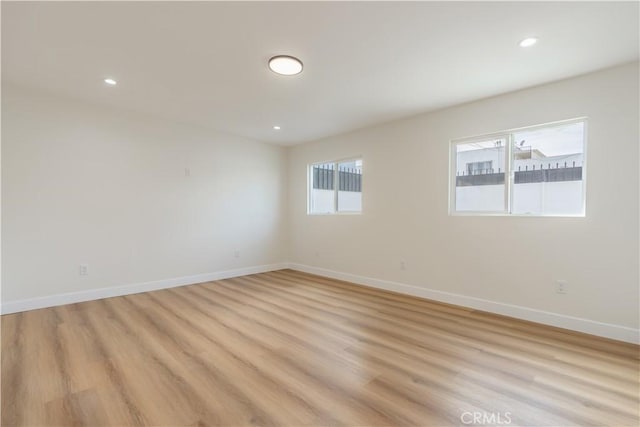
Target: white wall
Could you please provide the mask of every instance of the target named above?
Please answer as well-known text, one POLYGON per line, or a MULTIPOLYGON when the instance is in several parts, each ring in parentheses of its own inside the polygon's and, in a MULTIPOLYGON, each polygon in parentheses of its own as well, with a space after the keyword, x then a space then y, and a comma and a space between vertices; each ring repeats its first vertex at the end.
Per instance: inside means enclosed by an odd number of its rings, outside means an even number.
MULTIPOLYGON (((546 215, 573 215, 582 213, 583 201, 582 197, 583 191, 583 181, 559 181, 556 182, 520 183, 513 185, 512 212, 518 214, 542 213, 546 215)), ((456 210, 460 212, 467 211, 500 211, 504 209, 504 184, 498 185, 488 185, 460 186, 456 187, 456 210)))
POLYGON ((34 298, 164 280, 289 261, 296 267, 313 266, 328 274, 334 272, 409 285, 414 289, 440 291, 561 314, 633 330, 638 328, 639 272, 638 63, 467 104, 286 149, 125 111, 117 111, 3 85, 2 102, 2 305, 34 298), (587 196, 586 218, 474 217, 448 216, 449 140, 582 116, 589 117, 587 196), (310 162, 363 156, 364 162, 363 215, 306 215, 306 166, 310 162), (568 295, 556 295, 552 280, 568 280, 568 295), (78 264, 89 264, 89 276, 78 276, 78 264))
MULTIPOLYGON (((472 211, 503 211, 505 204, 505 187, 503 183, 498 185, 457 186, 455 190, 455 208, 457 212, 472 211)), ((542 184, 534 184, 539 186, 542 184)))
MULTIPOLYGON (((313 189, 311 195, 312 213, 321 213, 321 214, 334 212, 335 208, 335 192, 332 190, 327 190, 313 189)), ((338 191, 338 208, 340 212, 359 212, 361 209, 361 192, 351 191, 338 191)))
POLYGON ((559 181, 557 182, 535 183, 521 183, 514 186, 512 202, 514 213, 542 213, 549 215, 579 214, 582 212, 583 200, 582 196, 583 192, 583 181, 559 181))
POLYGON ((290 206, 290 262, 352 275, 473 297, 616 325, 633 330, 638 328, 639 275, 638 76, 638 67, 635 63, 575 78, 475 102, 294 147, 289 152, 290 206), (587 204, 586 218, 448 216, 449 140, 583 116, 589 117, 588 141, 587 204), (306 216, 306 167, 308 163, 362 155, 364 172, 363 214, 355 216, 306 216), (554 279, 568 280, 568 295, 555 294, 554 279), (406 270, 400 268, 400 261, 405 261, 406 270))
POLYGON ((2 304, 31 298, 224 271, 286 261, 286 153, 284 149, 232 136, 123 111, 117 111, 3 85, 2 103, 2 304), (89 275, 81 278, 78 273, 79 264, 89 265, 89 275))

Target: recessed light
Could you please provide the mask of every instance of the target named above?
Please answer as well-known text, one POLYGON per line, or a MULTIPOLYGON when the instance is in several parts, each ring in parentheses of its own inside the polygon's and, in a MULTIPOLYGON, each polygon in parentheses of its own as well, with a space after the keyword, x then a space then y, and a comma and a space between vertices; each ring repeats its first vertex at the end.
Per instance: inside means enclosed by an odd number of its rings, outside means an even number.
POLYGON ((274 128, 272 129, 276 130, 280 130, 281 128, 281 127, 276 125, 272 127, 274 128))
POLYGON ((526 38, 519 42, 519 46, 522 47, 529 47, 534 45, 537 43, 538 39, 534 37, 528 37, 530 38, 526 38))
POLYGON ((117 83, 114 79, 110 78, 106 78, 105 80, 104 78, 104 82, 109 85, 113 86, 117 84, 117 83))
POLYGON ((268 63, 270 69, 274 72, 278 74, 285 75, 294 75, 298 74, 302 71, 303 67, 302 62, 298 59, 294 57, 285 55, 279 55, 271 58, 268 63))

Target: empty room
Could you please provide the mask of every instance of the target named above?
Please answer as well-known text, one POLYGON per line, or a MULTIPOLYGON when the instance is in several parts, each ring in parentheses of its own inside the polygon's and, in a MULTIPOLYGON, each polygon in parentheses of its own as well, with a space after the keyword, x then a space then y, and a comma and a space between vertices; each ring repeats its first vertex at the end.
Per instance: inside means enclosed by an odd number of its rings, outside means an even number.
POLYGON ((268 2, 112 1, 60 2, 1 1, 1 426, 310 426, 638 426, 640 422, 640 2, 268 2))

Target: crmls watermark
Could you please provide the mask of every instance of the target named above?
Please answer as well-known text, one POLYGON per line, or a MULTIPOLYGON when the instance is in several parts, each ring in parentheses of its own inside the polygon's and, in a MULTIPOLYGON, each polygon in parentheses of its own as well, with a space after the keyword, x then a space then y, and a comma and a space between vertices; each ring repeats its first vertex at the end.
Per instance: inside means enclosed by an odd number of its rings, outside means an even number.
POLYGON ((474 411, 465 411, 461 413, 460 419, 463 425, 510 425, 512 421, 511 414, 510 412, 496 412, 474 411))

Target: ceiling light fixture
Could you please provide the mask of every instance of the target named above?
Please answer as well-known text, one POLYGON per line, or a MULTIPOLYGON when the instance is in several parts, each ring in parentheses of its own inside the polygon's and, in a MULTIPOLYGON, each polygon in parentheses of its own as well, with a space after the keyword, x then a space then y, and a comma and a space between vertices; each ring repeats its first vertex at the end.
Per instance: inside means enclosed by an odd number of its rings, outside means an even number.
POLYGON ((278 55, 270 58, 268 64, 270 69, 274 72, 278 74, 285 75, 294 75, 298 74, 303 71, 303 66, 302 62, 298 59, 294 57, 285 55, 278 55))
POLYGON ((105 78, 104 81, 107 84, 113 86, 115 86, 117 83, 114 79, 110 78, 105 78))
POLYGON ((276 125, 272 127, 274 128, 272 129, 276 130, 280 130, 281 128, 281 127, 276 125))
POLYGON ((538 39, 534 37, 528 37, 519 42, 519 46, 522 47, 529 47, 534 45, 537 43, 538 39))

